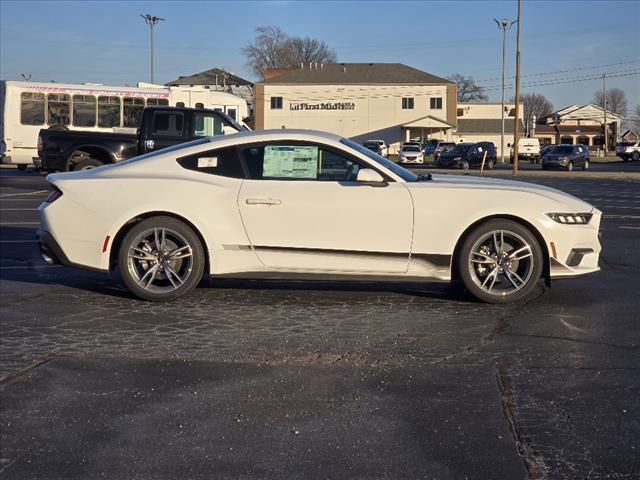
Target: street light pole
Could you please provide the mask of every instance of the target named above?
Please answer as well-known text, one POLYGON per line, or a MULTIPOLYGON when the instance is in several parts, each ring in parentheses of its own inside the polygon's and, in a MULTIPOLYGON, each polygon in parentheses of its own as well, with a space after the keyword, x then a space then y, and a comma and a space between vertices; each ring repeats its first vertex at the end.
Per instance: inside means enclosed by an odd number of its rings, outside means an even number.
POLYGON ((501 125, 501 163, 504 163, 504 145, 505 127, 504 123, 505 119, 505 74, 506 52, 506 32, 514 22, 509 23, 509 19, 504 18, 499 22, 495 17, 494 20, 498 26, 503 32, 502 47, 502 80, 501 125))
POLYGON ((517 28, 516 43, 516 64, 515 99, 514 137, 514 141, 513 145, 514 149, 514 154, 513 175, 518 176, 519 160, 519 121, 520 85, 520 43, 521 21, 521 0, 518 0, 517 28))
POLYGON ((148 14, 144 15, 140 15, 150 27, 150 83, 154 84, 154 47, 153 36, 154 26, 160 21, 164 21, 165 19, 148 14))

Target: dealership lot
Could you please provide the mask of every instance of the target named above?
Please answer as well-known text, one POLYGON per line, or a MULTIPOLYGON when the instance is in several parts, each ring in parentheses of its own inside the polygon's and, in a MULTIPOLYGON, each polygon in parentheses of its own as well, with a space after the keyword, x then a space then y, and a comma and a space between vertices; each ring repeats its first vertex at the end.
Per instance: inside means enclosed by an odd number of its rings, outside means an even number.
POLYGON ((640 261, 640 180, 570 177, 561 173, 524 179, 566 190, 603 210, 601 273, 554 285, 526 304, 498 306, 477 303, 443 286, 320 282, 205 281, 190 296, 170 304, 151 304, 132 299, 118 279, 45 264, 40 259, 34 239, 38 205, 47 195, 42 176, 0 170, 0 288, 2 292, 0 362, 2 414, 0 471, 10 478, 278 478, 525 478, 632 478, 640 474, 640 328, 638 324, 640 261))

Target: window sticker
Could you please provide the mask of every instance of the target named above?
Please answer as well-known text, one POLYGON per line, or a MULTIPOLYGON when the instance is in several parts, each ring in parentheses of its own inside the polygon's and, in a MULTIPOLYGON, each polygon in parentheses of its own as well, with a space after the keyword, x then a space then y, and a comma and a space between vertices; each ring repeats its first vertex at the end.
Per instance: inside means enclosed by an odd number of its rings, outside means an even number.
POLYGON ((214 167, 214 168, 218 166, 218 158, 216 157, 199 157, 198 160, 198 168, 210 168, 214 167))
POLYGON ((264 150, 263 171, 263 177, 288 178, 313 179, 317 179, 317 169, 318 147, 312 146, 266 146, 264 150))

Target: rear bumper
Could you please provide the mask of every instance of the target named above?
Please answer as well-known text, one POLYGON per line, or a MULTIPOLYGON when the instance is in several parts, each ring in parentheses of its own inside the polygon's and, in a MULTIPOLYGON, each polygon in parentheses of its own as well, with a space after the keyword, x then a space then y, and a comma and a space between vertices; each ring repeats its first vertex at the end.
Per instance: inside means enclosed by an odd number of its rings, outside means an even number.
POLYGON ((71 262, 51 233, 48 232, 41 228, 36 231, 36 237, 42 258, 48 265, 60 265, 103 273, 108 273, 108 271, 85 266, 71 262))

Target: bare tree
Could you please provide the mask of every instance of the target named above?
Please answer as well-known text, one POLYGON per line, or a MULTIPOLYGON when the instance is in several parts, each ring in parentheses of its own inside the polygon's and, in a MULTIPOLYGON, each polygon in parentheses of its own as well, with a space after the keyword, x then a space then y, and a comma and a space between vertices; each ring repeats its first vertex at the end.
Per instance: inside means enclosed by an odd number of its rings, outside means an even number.
MULTIPOLYGON (((620 115, 624 115, 628 108, 628 104, 625 92, 618 88, 611 88, 606 91, 606 102, 607 110, 620 115)), ((594 93, 594 103, 604 109, 604 96, 603 91, 599 90, 594 93)))
POLYGON ((466 77, 461 74, 455 73, 446 78, 457 84, 457 100, 460 102, 487 101, 488 97, 484 92, 483 88, 477 85, 472 77, 466 77))
POLYGON ((528 132, 533 124, 534 122, 534 116, 536 120, 553 112, 553 106, 549 100, 544 95, 535 93, 530 93, 521 95, 521 100, 523 104, 523 120, 528 132))
POLYGON ((292 68, 304 63, 331 63, 336 61, 336 53, 323 41, 308 37, 290 37, 278 27, 272 26, 256 27, 256 36, 254 40, 245 46, 242 50, 247 62, 247 66, 257 75, 264 79, 265 71, 269 68, 292 68))

